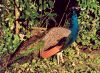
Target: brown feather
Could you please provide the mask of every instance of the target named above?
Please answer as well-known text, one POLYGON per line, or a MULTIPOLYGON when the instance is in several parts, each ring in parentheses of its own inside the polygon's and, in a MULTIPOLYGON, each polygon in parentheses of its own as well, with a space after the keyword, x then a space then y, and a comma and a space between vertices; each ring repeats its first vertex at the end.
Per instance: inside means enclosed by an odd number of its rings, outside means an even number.
POLYGON ((70 30, 62 27, 53 27, 55 28, 51 28, 48 33, 44 36, 42 40, 45 42, 44 45, 44 46, 42 50, 46 50, 51 47, 57 44, 58 44, 58 43, 62 38, 67 37, 68 37, 71 32, 70 30))

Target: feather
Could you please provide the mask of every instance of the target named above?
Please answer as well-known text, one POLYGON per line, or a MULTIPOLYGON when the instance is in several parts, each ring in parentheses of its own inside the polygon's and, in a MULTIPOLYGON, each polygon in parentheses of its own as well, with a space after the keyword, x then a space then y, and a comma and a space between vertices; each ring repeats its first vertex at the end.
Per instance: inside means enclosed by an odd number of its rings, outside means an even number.
POLYGON ((71 21, 70 27, 71 33, 69 37, 68 36, 68 41, 66 41, 65 45, 66 47, 72 44, 76 39, 78 35, 79 28, 78 23, 78 19, 77 14, 75 9, 72 10, 71 21))
POLYGON ((72 11, 71 19, 70 30, 67 29, 63 31, 60 26, 59 30, 58 28, 55 29, 59 31, 56 32, 55 30, 50 32, 53 32, 49 34, 49 33, 45 36, 47 39, 44 39, 44 40, 46 44, 42 50, 42 52, 40 52, 40 56, 43 58, 47 58, 52 56, 58 52, 60 52, 62 49, 67 47, 73 43, 76 39, 78 35, 79 28, 78 23, 77 13, 76 12, 74 8, 72 11), (59 38, 61 40, 63 38, 64 38, 66 39, 62 41, 60 45, 57 44, 57 38, 59 38), (57 37, 56 33, 57 34, 58 32, 60 35, 61 36, 57 37), (51 42, 54 42, 52 43, 53 47, 49 48, 51 45, 51 42), (49 40, 50 38, 52 41, 49 40), (70 34, 71 35, 68 34, 69 32, 70 34), (47 42, 46 43, 47 40, 49 41, 47 42), (47 46, 48 44, 49 46, 49 47, 47 46), (55 37, 54 39, 52 38, 55 37), (56 43, 54 43, 55 41, 56 43), (67 33, 64 33, 65 32, 67 33), (63 42, 65 43, 62 43, 63 42), (47 49, 48 48, 50 49, 47 49))
MULTIPOLYGON (((42 40, 45 42, 44 46, 42 50, 46 50, 51 47, 57 44, 58 44, 59 41, 65 37, 67 38, 71 32, 70 30, 62 27, 55 27, 51 29, 50 29, 48 33, 44 36, 42 40)), ((63 40, 62 42, 64 42, 63 40)))

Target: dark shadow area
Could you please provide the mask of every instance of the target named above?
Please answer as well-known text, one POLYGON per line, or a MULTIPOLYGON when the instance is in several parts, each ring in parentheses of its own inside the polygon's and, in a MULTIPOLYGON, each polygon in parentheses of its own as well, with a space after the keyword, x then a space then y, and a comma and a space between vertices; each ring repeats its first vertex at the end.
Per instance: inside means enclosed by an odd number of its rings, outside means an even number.
POLYGON ((97 0, 99 3, 100 5, 100 0, 97 0))
MULTIPOLYGON (((66 18, 66 14, 67 16, 70 12, 70 9, 73 7, 77 6, 77 1, 75 0, 55 0, 54 9, 54 13, 58 14, 57 15, 56 20, 59 25, 60 21, 61 21, 61 25, 59 26, 64 26, 65 20, 67 19, 68 20, 70 15, 69 14, 68 18, 66 18), (62 17, 65 12, 65 14, 63 18, 62 17), (62 19, 62 21, 60 20, 62 19), (66 8, 67 8, 67 9, 66 10, 66 8)), ((50 24, 48 27, 51 28, 55 26, 55 25, 50 24)), ((56 26, 58 26, 57 24, 56 26)))

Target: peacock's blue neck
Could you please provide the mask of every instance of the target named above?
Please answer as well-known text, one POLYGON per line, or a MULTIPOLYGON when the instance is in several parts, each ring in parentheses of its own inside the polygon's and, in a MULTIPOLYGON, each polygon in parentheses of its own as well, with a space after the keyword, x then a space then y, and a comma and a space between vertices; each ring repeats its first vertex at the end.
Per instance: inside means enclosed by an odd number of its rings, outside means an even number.
POLYGON ((66 44, 68 45, 72 44, 76 39, 77 37, 79 28, 78 23, 78 19, 77 14, 75 10, 73 10, 72 12, 71 21, 71 25, 70 23, 71 27, 70 26, 71 33, 69 38, 69 42, 66 44))

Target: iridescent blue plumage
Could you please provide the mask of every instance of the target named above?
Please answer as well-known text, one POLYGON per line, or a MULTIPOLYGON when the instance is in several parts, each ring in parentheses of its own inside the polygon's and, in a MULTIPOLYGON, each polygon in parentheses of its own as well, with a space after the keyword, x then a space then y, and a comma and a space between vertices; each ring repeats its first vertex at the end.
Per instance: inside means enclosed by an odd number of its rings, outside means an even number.
POLYGON ((68 46, 72 44, 76 39, 78 35, 79 28, 78 23, 78 19, 77 14, 75 9, 72 9, 71 18, 71 22, 70 27, 71 33, 68 39, 68 41, 66 41, 65 46, 68 46))

